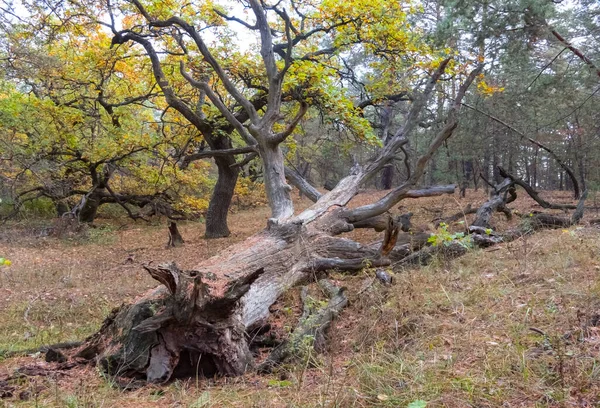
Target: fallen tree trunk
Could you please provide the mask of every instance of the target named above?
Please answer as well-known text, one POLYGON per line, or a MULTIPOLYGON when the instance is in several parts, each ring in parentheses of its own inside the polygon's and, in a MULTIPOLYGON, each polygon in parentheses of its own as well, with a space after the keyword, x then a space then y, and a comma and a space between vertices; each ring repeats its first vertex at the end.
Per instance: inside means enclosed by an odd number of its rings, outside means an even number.
POLYGON ((345 208, 361 186, 394 159, 397 150, 408 142, 408 136, 415 127, 430 95, 450 59, 442 62, 413 103, 405 123, 371 162, 363 166, 355 166, 350 175, 342 179, 333 190, 319 197, 316 204, 294 217, 282 169, 283 157, 280 151, 261 151, 261 156, 271 178, 265 179, 273 216, 268 221, 266 229, 202 262, 190 271, 181 271, 173 264, 145 267, 151 276, 163 285, 130 303, 114 310, 100 330, 78 349, 76 355, 96 362, 109 375, 141 378, 153 382, 164 382, 172 378, 196 375, 240 375, 256 366, 246 334, 267 326, 270 306, 291 287, 314 278, 316 273, 327 270, 356 271, 368 266, 390 265, 394 251, 402 237, 393 233, 386 243, 396 240, 395 248, 365 246, 337 235, 353 230, 362 221, 383 215, 404 198, 444 194, 454 190, 454 186, 446 186, 415 189, 433 154, 452 134, 458 125, 457 112, 467 89, 483 67, 473 70, 459 90, 444 125, 434 138, 424 155, 419 158, 409 179, 372 204, 352 209, 345 208))
MULTIPOLYGON (((269 308, 286 290, 301 282, 309 282, 317 272, 335 268, 342 270, 359 270, 366 266, 386 265, 405 266, 428 263, 436 254, 452 258, 466 253, 466 247, 458 243, 435 247, 426 245, 429 234, 394 233, 396 244, 384 258, 381 243, 364 246, 352 240, 333 236, 344 229, 335 206, 313 207, 286 224, 271 220, 267 229, 205 261, 190 271, 181 271, 173 264, 146 267, 147 271, 163 285, 139 298, 132 304, 122 306, 114 311, 97 334, 88 339, 75 356, 94 360, 109 375, 141 378, 153 382, 163 382, 173 378, 189 376, 239 375, 256 366, 247 334, 268 326, 269 308), (323 211, 314 219, 315 211, 323 211)), ((345 304, 341 292, 331 291, 332 299, 322 313, 316 311, 312 318, 302 319, 295 335, 279 347, 260 368, 267 371, 290 355, 297 338, 323 332, 331 320, 345 304)), ((472 226, 473 243, 479 246, 489 246, 530 233, 526 230, 510 231, 502 236, 486 233, 482 227, 472 226)), ((327 199, 338 202, 346 197, 347 189, 333 190, 327 199)), ((581 199, 577 212, 566 223, 574 224, 581 219, 584 207, 581 199)), ((532 219, 541 221, 532 229, 553 227, 540 214, 532 219)))

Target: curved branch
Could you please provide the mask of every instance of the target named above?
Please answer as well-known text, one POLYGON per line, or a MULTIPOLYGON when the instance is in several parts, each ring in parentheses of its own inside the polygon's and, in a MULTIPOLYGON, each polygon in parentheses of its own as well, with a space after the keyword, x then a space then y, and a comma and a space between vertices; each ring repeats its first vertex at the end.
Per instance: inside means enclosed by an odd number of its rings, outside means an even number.
MULTIPOLYGON (((377 202, 350 210, 346 210, 344 215, 348 222, 352 223, 372 217, 383 213, 391 208, 401 199, 409 197, 410 188, 416 185, 422 176, 429 161, 438 148, 451 136, 458 125, 458 120, 457 115, 466 92, 469 87, 484 67, 480 65, 472 71, 459 89, 456 97, 448 113, 445 126, 440 130, 430 145, 426 153, 419 158, 412 175, 405 183, 393 190, 377 202)), ((406 135, 402 128, 394 137, 384 149, 384 150, 396 143, 392 151, 382 154, 383 156, 395 153, 398 145, 402 145, 406 143, 406 135)), ((415 126, 418 118, 418 114, 411 111, 413 115, 413 127, 415 126)), ((437 69, 440 76, 444 68, 437 69)), ((432 89, 434 82, 429 84, 432 89)), ((376 163, 374 169, 379 169, 376 163)), ((450 60, 446 60, 446 65, 449 61, 450 60)), ((420 102, 424 105, 425 101, 420 102)))
POLYGON ((300 102, 300 107, 296 115, 288 125, 284 131, 277 133, 271 138, 271 142, 277 144, 282 143, 295 129, 302 118, 308 110, 309 105, 305 101, 300 102))
POLYGON ((414 101, 404 124, 392 137, 388 143, 384 147, 377 158, 370 163, 365 169, 363 181, 365 181, 377 173, 391 160, 395 157, 397 150, 408 142, 407 136, 412 132, 417 125, 419 117, 429 98, 435 85, 445 70, 451 58, 448 58, 442 61, 428 82, 423 92, 414 101))
POLYGON ((192 86, 203 91, 210 100, 219 110, 229 123, 231 123, 249 145, 253 145, 257 143, 245 127, 225 105, 212 89, 206 82, 193 79, 190 74, 185 71, 185 67, 183 61, 180 61, 180 73, 192 86))
POLYGON ((567 173, 573 184, 574 194, 577 200, 580 196, 580 192, 579 183, 572 169, 568 166, 557 156, 555 152, 540 142, 529 137, 509 124, 494 116, 475 107, 463 102, 462 105, 483 115, 504 126, 515 133, 523 139, 546 151, 559 165, 567 173))
POLYGON ((187 155, 184 156, 180 166, 181 170, 187 168, 191 162, 207 158, 227 156, 250 153, 256 153, 257 149, 253 146, 247 146, 245 147, 228 149, 214 150, 204 151, 187 155))
POLYGON ((179 17, 171 17, 166 20, 156 20, 149 14, 137 0, 133 0, 132 2, 149 23, 150 27, 168 27, 176 25, 183 29, 193 40, 201 54, 213 69, 229 93, 247 112, 253 122, 258 120, 258 115, 251 102, 243 96, 230 79, 224 70, 214 57, 194 27, 179 17))
POLYGON ((511 179, 513 183, 522 187, 526 191, 528 195, 536 201, 542 208, 551 209, 558 209, 562 210, 567 209, 575 209, 578 207, 576 205, 568 204, 554 204, 546 201, 539 196, 538 192, 533 189, 529 184, 507 172, 506 170, 501 167, 498 167, 499 173, 502 177, 506 177, 511 179))

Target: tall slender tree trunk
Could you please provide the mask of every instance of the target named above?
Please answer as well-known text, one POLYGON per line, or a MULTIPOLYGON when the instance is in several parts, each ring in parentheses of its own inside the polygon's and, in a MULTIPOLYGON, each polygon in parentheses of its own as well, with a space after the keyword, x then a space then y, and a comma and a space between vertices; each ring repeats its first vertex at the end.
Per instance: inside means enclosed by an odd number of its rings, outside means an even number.
POLYGON ((531 185, 535 188, 537 187, 538 183, 538 163, 539 151, 539 147, 535 146, 535 152, 532 164, 532 181, 531 185))
MULTIPOLYGON (((380 120, 382 128, 381 134, 380 136, 385 145, 389 142, 390 138, 390 127, 392 120, 393 105, 389 103, 381 109, 380 120)), ((394 167, 391 162, 382 169, 381 176, 381 185, 382 189, 387 190, 392 188, 394 173, 394 167)))
POLYGON ((586 176, 585 159, 586 153, 584 144, 582 136, 580 132, 581 128, 579 125, 579 122, 576 117, 577 128, 574 130, 577 147, 574 151, 575 158, 575 162, 576 160, 579 176, 579 181, 581 185, 581 188, 584 192, 586 189, 586 176))
POLYGON ((462 160, 463 173, 463 177, 460 190, 460 195, 463 199, 466 195, 466 190, 468 187, 473 171, 473 161, 472 159, 462 160))

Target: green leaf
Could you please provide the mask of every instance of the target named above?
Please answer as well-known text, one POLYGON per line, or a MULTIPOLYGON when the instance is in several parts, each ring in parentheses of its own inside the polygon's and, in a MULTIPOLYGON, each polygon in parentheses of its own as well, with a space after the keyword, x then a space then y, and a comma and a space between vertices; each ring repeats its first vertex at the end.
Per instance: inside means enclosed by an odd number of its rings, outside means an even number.
POLYGON ((288 380, 270 380, 268 383, 269 386, 276 387, 288 387, 292 385, 292 382, 288 380))
POLYGON ((427 404, 427 402, 423 400, 416 400, 408 404, 407 408, 426 408, 427 404))

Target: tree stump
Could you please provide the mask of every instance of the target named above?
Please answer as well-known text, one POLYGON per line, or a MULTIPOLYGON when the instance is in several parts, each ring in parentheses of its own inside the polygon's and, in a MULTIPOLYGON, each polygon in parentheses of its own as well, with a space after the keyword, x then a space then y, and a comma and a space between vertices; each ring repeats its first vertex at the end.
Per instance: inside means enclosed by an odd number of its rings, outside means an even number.
POLYGON ((168 242, 167 247, 171 248, 174 247, 178 247, 184 244, 184 241, 178 229, 176 222, 172 221, 170 221, 168 226, 169 238, 168 242))

